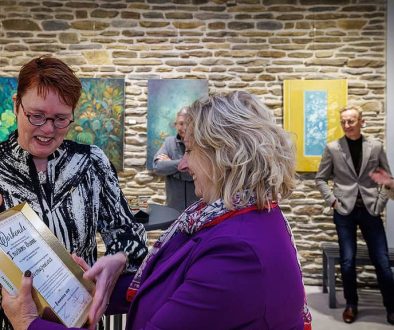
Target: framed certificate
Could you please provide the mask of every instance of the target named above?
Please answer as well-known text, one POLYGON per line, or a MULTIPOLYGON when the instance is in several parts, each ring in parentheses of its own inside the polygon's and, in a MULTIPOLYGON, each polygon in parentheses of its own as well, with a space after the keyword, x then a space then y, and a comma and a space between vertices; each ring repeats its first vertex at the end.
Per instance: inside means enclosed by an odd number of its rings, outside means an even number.
POLYGON ((68 327, 82 327, 87 320, 88 311, 91 304, 94 287, 93 282, 83 279, 83 270, 73 260, 68 252, 27 203, 23 203, 0 214, 0 282, 9 293, 15 294, 20 288, 22 274, 27 270, 31 271, 33 278, 33 297, 37 305, 41 317, 61 322, 68 327))

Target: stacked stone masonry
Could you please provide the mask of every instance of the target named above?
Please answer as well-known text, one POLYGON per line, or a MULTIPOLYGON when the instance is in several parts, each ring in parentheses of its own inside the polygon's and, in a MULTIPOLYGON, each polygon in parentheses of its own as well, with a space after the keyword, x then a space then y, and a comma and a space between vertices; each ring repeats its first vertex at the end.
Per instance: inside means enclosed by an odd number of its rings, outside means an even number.
MULTIPOLYGON (((385 114, 386 60, 385 55, 386 21, 386 0, 212 0, 86 0, 82 1, 66 0, 0 0, 0 76, 16 76, 21 65, 35 56, 51 53, 70 64, 79 77, 120 77, 126 80, 124 170, 119 173, 122 188, 130 203, 135 204, 140 196, 149 196, 151 202, 164 203, 164 181, 146 170, 147 114, 147 79, 195 78, 208 80, 210 93, 243 89, 258 95, 272 110, 281 126, 283 113, 283 79, 348 79, 348 102, 362 106, 368 126, 364 130, 365 134, 385 140, 385 114)), ((321 242, 337 241, 331 211, 324 204, 314 184, 314 173, 299 173, 298 185, 292 196, 280 204, 291 223, 300 255, 306 284, 321 284, 321 242)), ((365 266, 361 271, 360 281, 365 285, 374 280, 374 271, 365 266)))

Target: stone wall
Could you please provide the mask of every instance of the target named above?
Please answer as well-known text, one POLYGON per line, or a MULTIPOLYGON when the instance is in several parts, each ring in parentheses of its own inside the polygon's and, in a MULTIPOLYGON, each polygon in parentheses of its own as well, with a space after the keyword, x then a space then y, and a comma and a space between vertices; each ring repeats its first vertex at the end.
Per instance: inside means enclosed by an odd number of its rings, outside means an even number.
MULTIPOLYGON (((283 79, 348 79, 349 102, 362 106, 368 126, 363 132, 384 139, 385 105, 385 31, 386 0, 344 0, 172 0, 87 0, 83 1, 17 0, 0 0, 0 76, 16 76, 20 66, 34 56, 51 52, 72 66, 80 77, 123 77, 126 82, 126 99, 124 171, 119 173, 122 187, 131 204, 138 202, 138 196, 149 196, 150 201, 162 203, 164 199, 164 185, 162 180, 146 170, 146 148, 147 80, 153 78, 195 78, 208 79, 210 92, 243 89, 259 95, 282 123, 283 109, 283 79)), ((306 284, 318 284, 321 280, 321 243, 325 241, 337 241, 330 211, 324 204, 314 184, 314 173, 299 173, 299 184, 290 199, 282 202, 282 206, 291 223, 301 257, 306 284)), ((365 283, 374 277, 369 268, 362 268, 361 282, 365 283)))

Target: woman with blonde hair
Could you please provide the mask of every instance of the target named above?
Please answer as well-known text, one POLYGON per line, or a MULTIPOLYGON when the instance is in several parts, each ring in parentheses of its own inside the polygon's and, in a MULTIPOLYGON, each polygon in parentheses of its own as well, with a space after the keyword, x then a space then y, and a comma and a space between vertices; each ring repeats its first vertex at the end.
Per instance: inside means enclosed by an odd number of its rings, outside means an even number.
MULTIPOLYGON (((287 197, 295 185, 295 157, 290 138, 283 129, 276 125, 273 116, 255 97, 245 92, 234 92, 227 95, 210 97, 196 102, 190 106, 186 114, 187 126, 185 138, 186 153, 178 167, 193 176, 196 193, 201 199, 188 207, 155 244, 132 280, 122 277, 118 282, 110 298, 106 288, 98 286, 95 295, 95 306, 101 306, 90 311, 90 320, 93 327, 107 302, 111 312, 121 312, 128 308, 127 329, 293 329, 310 329, 310 315, 306 307, 301 271, 290 228, 278 205, 279 196, 287 197), (131 280, 127 290, 127 298, 131 303, 131 307, 126 303, 124 289, 131 280)), ((85 277, 99 281, 101 272, 110 270, 112 257, 107 255, 85 273, 85 277)), ((36 316, 28 321, 29 329, 57 329, 62 327, 51 327, 36 316)), ((19 304, 26 305, 31 299, 28 295, 19 295, 19 304)), ((11 298, 6 296, 5 310, 10 313, 11 298)), ((29 288, 31 278, 23 278, 23 287, 29 288)), ((22 317, 9 315, 15 322, 22 317)))

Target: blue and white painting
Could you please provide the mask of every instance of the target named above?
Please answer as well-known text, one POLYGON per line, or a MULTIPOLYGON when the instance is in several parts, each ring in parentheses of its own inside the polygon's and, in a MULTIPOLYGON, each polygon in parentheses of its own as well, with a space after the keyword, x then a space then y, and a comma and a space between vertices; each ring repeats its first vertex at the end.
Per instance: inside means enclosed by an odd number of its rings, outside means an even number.
POLYGON ((304 152, 305 156, 321 156, 327 143, 327 91, 305 91, 304 95, 304 152))
POLYGON ((176 134, 174 123, 177 112, 183 107, 191 104, 196 100, 208 95, 208 81, 204 79, 153 79, 148 81, 148 103, 147 126, 147 169, 152 170, 153 166, 153 157, 164 141, 166 137, 176 134))

